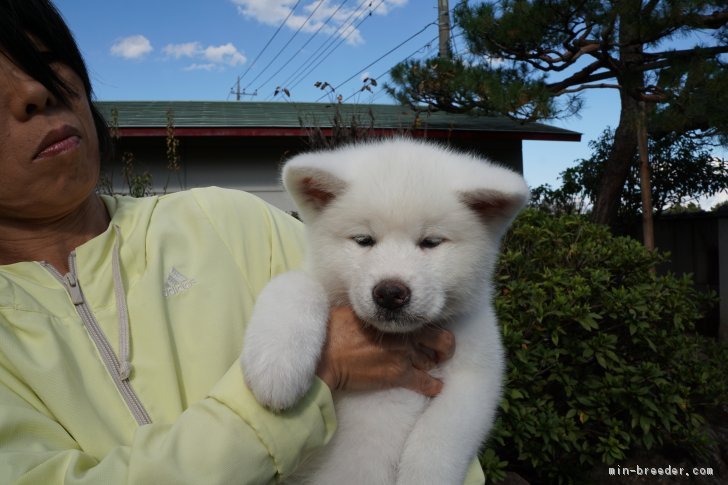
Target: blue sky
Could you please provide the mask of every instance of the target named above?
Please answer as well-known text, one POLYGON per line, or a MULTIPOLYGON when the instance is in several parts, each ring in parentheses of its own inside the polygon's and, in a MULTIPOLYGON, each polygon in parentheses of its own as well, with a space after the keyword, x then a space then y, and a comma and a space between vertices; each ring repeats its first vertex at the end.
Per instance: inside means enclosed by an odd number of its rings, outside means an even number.
MULTIPOLYGON (((348 0, 342 4, 342 0, 137 0, 111 1, 87 0, 56 0, 56 4, 71 28, 87 61, 97 98, 103 100, 235 100, 231 92, 241 75, 240 89, 258 96, 243 96, 243 100, 285 100, 282 96, 272 97, 277 86, 288 87, 293 101, 330 100, 330 95, 312 86, 316 81, 327 82, 349 102, 370 103, 390 103, 394 101, 380 89, 357 94, 366 76, 375 77, 380 87, 386 82, 388 69, 408 56, 423 57, 434 55, 437 48, 437 0, 348 0)), ((585 94, 585 107, 579 116, 551 124, 583 133, 582 142, 524 142, 524 172, 531 187, 546 183, 557 186, 559 173, 579 159, 590 156, 588 142, 596 138, 607 126, 616 126, 618 119, 618 95, 614 90, 591 90, 585 94)))

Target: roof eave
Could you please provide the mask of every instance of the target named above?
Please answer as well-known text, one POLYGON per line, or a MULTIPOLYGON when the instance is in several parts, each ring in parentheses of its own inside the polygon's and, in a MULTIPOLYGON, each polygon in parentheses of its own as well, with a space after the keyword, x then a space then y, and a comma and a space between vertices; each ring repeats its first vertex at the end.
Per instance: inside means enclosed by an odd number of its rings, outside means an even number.
MULTIPOLYGON (((484 140, 528 140, 551 141, 581 141, 581 134, 573 132, 560 133, 532 131, 500 131, 449 129, 429 129, 412 129, 406 131, 416 137, 439 138, 477 139, 484 140)), ((311 130, 304 128, 280 127, 175 127, 174 132, 175 137, 307 137, 311 130)), ((167 129, 162 127, 119 127, 118 132, 120 137, 167 137, 167 129)), ((398 128, 374 128, 367 131, 374 136, 389 136, 403 131, 398 128)), ((330 128, 319 128, 324 136, 331 136, 334 130, 330 128)))

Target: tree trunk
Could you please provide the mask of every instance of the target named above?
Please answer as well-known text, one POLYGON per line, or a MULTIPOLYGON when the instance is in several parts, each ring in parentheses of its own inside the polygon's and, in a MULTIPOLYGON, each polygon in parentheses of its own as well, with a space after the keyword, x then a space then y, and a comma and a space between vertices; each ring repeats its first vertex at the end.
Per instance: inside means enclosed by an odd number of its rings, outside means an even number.
POLYGON ((600 224, 613 225, 616 220, 618 210, 624 185, 627 179, 634 155, 637 148, 637 135, 636 124, 639 114, 639 103, 623 90, 620 91, 621 105, 619 126, 615 129, 614 142, 610 153, 605 163, 605 169, 600 181, 592 214, 592 221, 600 224))
POLYGON ((644 85, 644 73, 634 67, 644 65, 643 46, 640 40, 640 23, 639 18, 642 2, 637 0, 625 0, 621 6, 623 10, 618 22, 619 60, 614 60, 617 64, 621 108, 619 125, 615 131, 612 149, 606 161, 604 173, 598 187, 591 220, 597 223, 613 226, 616 220, 618 210, 624 185, 627 179, 638 143, 637 129, 642 111, 638 100, 640 91, 644 85))

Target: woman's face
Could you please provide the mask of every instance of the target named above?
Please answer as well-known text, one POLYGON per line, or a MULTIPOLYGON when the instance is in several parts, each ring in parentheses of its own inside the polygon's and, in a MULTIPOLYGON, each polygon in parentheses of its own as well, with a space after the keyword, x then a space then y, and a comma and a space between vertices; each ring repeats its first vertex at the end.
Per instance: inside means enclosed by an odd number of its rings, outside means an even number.
POLYGON ((79 207, 94 190, 99 174, 99 151, 97 134, 82 81, 69 67, 61 63, 50 64, 58 75, 77 95, 69 95, 67 104, 62 103, 47 88, 20 69, 0 51, 0 220, 7 220, 43 222, 63 217, 79 207))

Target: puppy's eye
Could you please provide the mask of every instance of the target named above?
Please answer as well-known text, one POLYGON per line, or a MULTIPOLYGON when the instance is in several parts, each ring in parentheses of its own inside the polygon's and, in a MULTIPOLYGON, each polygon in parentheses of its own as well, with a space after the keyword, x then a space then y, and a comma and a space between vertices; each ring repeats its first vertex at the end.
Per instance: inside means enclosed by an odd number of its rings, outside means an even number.
POLYGON ((445 238, 439 237, 425 237, 419 242, 418 246, 422 249, 431 249, 437 247, 445 241, 445 238))
POLYGON ((375 245, 375 241, 371 236, 367 235, 357 235, 350 238, 360 246, 365 247, 370 247, 375 245))

